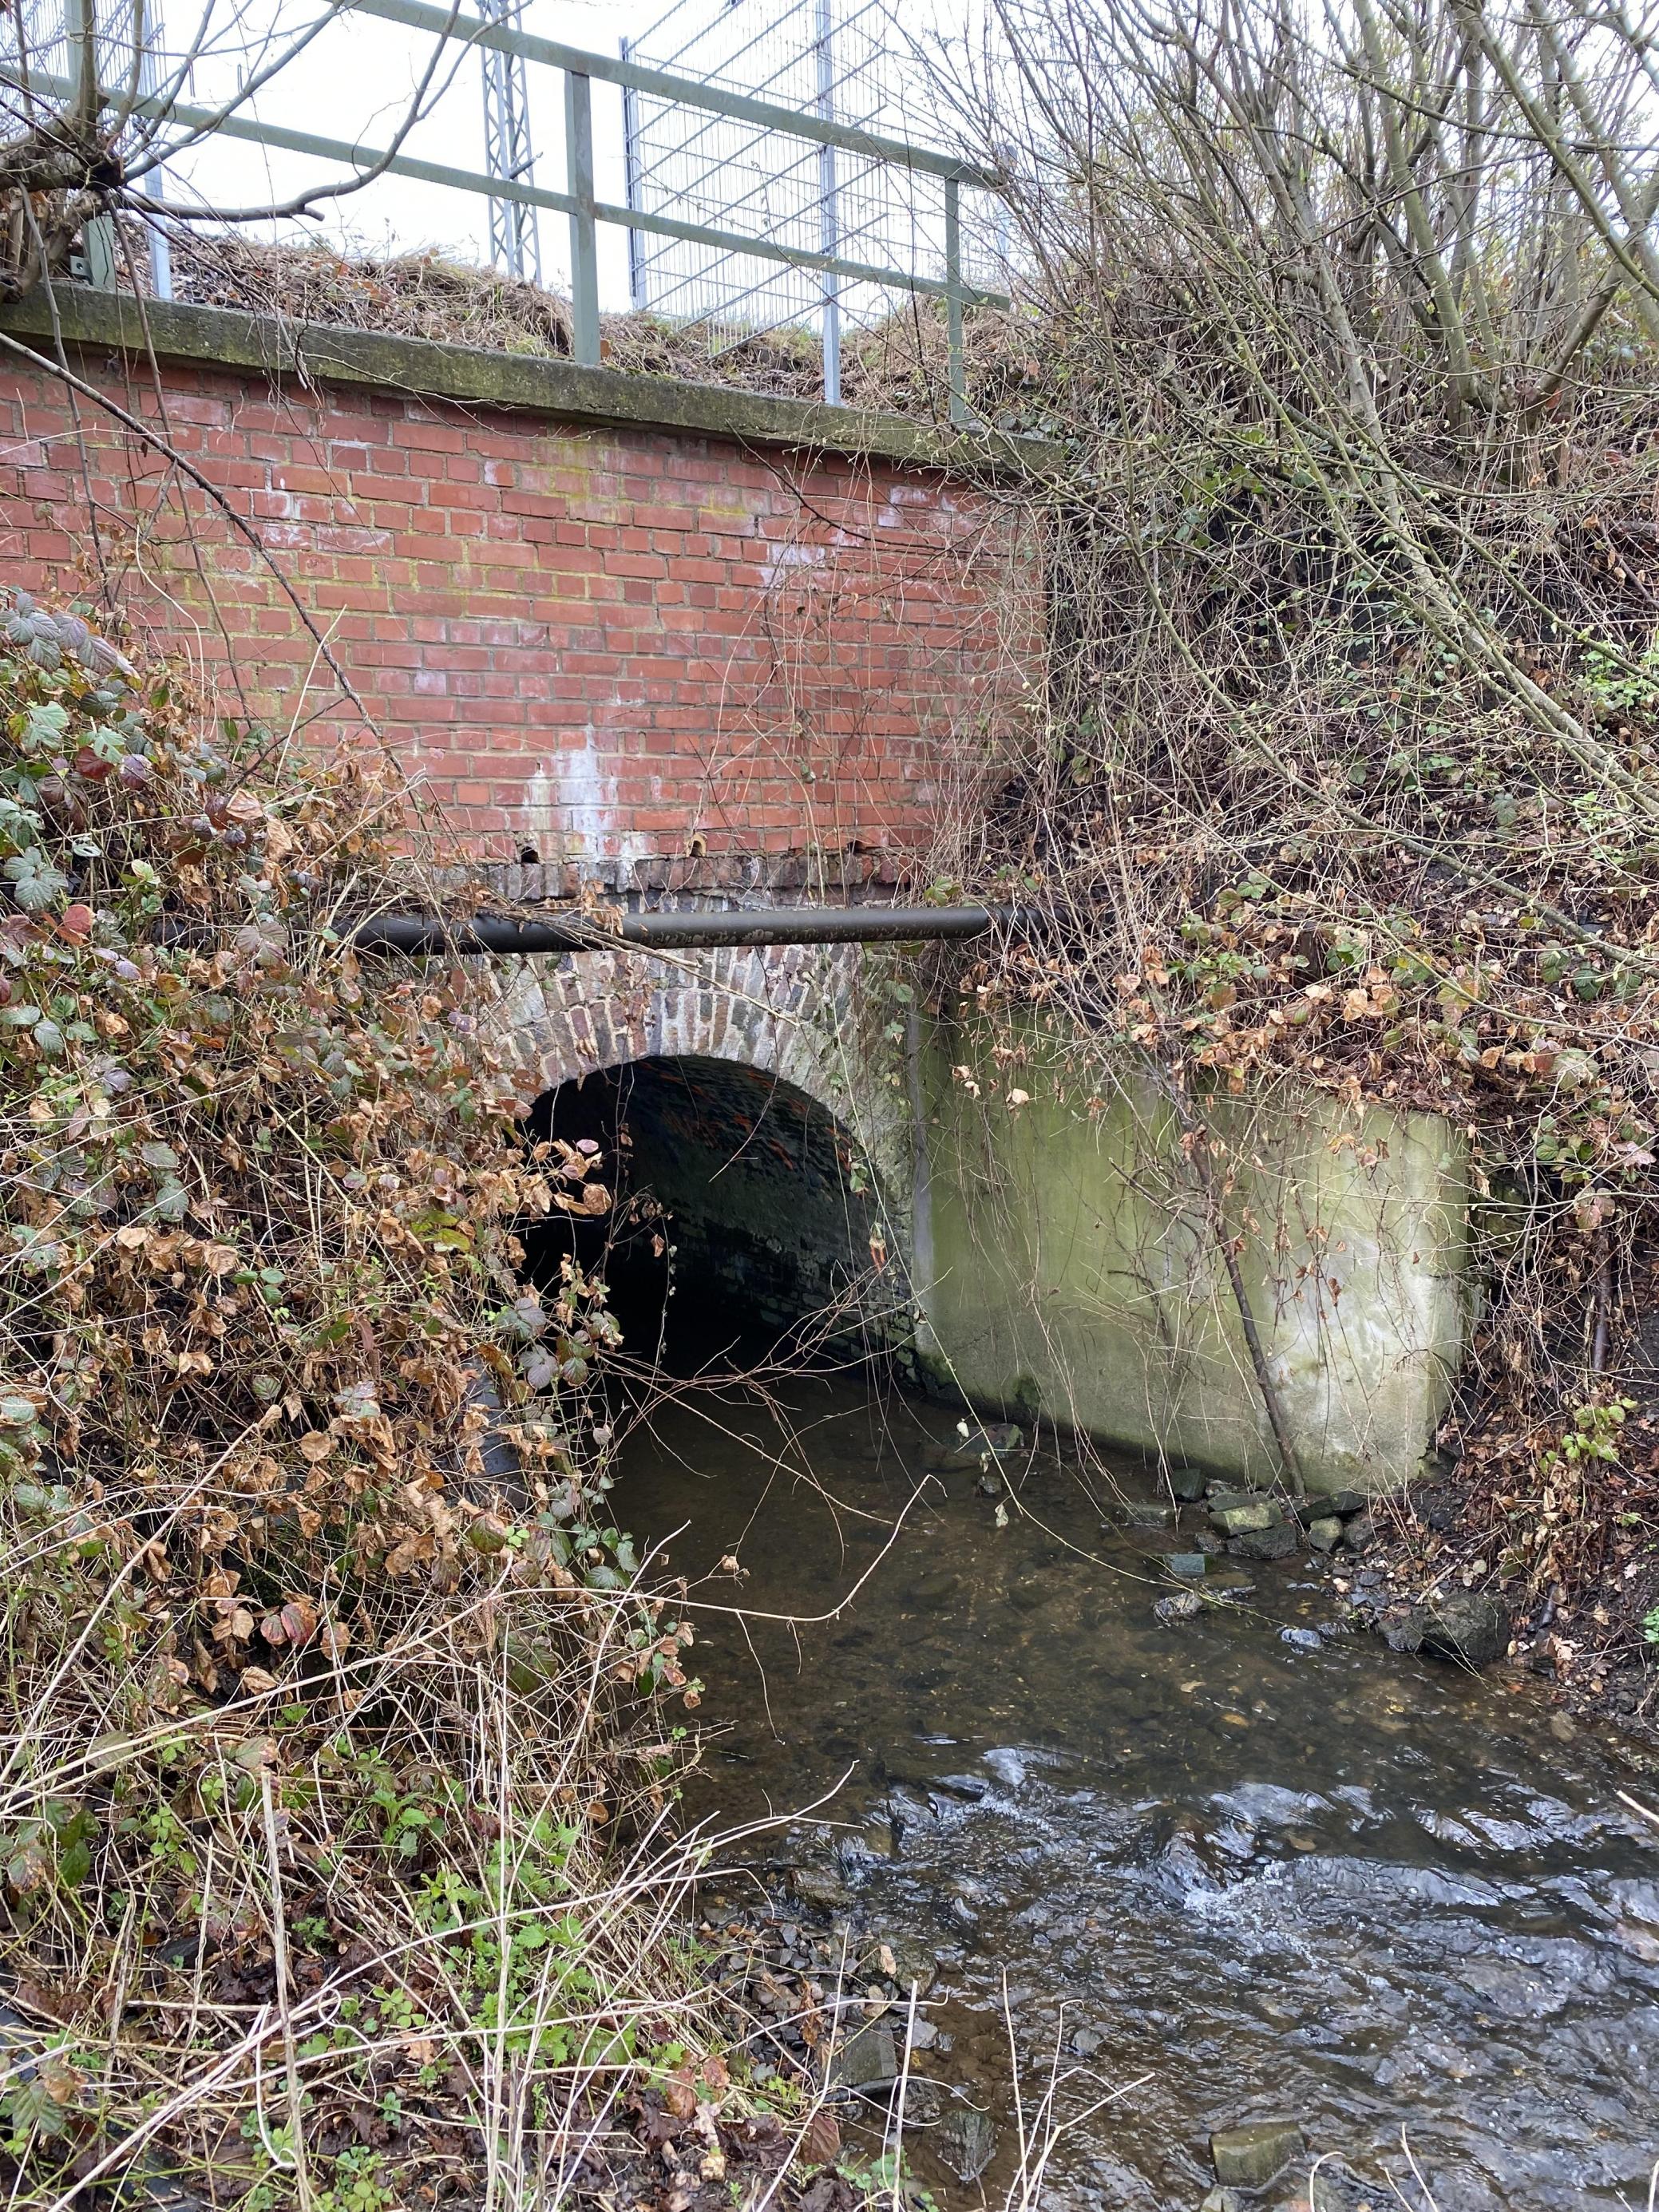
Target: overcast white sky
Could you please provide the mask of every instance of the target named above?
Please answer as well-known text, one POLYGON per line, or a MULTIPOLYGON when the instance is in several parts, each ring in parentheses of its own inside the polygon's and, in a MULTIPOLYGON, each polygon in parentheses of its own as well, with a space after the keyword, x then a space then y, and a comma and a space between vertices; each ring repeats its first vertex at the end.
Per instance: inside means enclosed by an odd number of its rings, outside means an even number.
MULTIPOLYGON (((384 148, 399 125, 431 57, 434 41, 416 33, 365 16, 346 15, 331 24, 255 99, 259 119, 368 147, 384 148)), ((325 233, 335 242, 373 252, 434 246, 471 261, 486 258, 489 209, 483 198, 389 176, 321 210, 321 222, 283 225, 283 235, 325 233)), ((169 197, 222 205, 269 204, 342 172, 302 157, 221 137, 189 154, 168 175, 169 197)), ((400 150, 422 158, 475 171, 483 168, 482 66, 477 52, 452 49, 441 67, 448 88, 400 150)), ((666 0, 528 0, 522 25, 536 34, 614 56, 621 38, 638 33, 662 13, 666 0)), ((197 65, 192 98, 207 106, 231 89, 274 21, 292 30, 316 15, 316 6, 252 0, 237 15, 222 6, 213 19, 210 56, 197 65)), ((527 73, 538 181, 556 191, 564 184, 562 74, 532 65, 527 73)), ((617 203, 624 199, 620 91, 597 82, 592 93, 599 197, 617 203)), ((602 301, 607 307, 628 303, 625 234, 600 226, 602 301)), ((544 280, 562 287, 568 278, 568 228, 565 217, 543 210, 539 219, 544 280)), ((198 20, 190 0, 173 0, 167 44, 183 45, 198 20)))
MULTIPOLYGON (((327 24, 313 43, 256 95, 252 111, 259 119, 372 148, 385 148, 398 126, 434 52, 432 38, 367 16, 348 14, 327 24)), ((340 246, 375 253, 432 246, 470 261, 487 258, 488 204, 483 198, 389 176, 320 210, 320 222, 281 225, 280 235, 322 234, 340 246)), ((162 46, 176 52, 196 38, 200 58, 184 97, 210 106, 225 97, 283 40, 319 16, 318 0, 209 0, 208 33, 198 34, 200 0, 167 0, 162 46)), ((169 198, 222 207, 270 204, 341 172, 307 158, 219 137, 184 156, 168 173, 169 198)), ((404 154, 472 170, 483 169, 482 67, 477 51, 450 46, 441 66, 441 95, 400 149, 404 154)), ((623 38, 635 38, 665 14, 669 0, 527 0, 521 22, 532 33, 614 57, 623 38)), ((538 182, 556 190, 565 184, 562 73, 531 64, 527 77, 538 182)), ((602 200, 625 200, 620 88, 596 82, 592 88, 598 194, 602 200)), ((619 308, 628 302, 626 235, 618 227, 599 226, 601 304, 619 308)), ((539 217, 543 281, 562 289, 568 277, 568 219, 544 210, 539 217)), ((934 23, 965 13, 972 0, 919 0, 934 23)), ((941 134, 923 125, 908 134, 937 141, 941 134)))

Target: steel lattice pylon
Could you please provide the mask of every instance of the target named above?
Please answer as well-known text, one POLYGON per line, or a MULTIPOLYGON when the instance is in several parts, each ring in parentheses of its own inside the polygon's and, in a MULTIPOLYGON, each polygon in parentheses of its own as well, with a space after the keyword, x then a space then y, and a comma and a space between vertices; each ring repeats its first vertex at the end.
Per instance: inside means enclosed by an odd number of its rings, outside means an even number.
MULTIPOLYGON (((531 138, 526 70, 523 58, 486 47, 482 49, 486 174, 506 181, 528 183, 533 179, 534 155, 531 138)), ((495 264, 515 276, 540 284, 539 234, 536 209, 515 199, 492 198, 489 202, 490 256, 495 264)), ((485 18, 516 27, 520 11, 520 0, 479 0, 479 13, 485 18)))

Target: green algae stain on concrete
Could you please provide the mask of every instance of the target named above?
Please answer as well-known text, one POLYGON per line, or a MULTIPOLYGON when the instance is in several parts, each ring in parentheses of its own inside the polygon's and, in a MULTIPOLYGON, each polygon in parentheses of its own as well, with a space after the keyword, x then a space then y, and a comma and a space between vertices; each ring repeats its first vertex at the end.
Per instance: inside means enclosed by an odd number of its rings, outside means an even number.
MULTIPOLYGON (((933 1039, 926 1069, 930 1243, 924 1300, 939 1366, 979 1401, 1009 1407, 1036 1388, 1045 1413, 1110 1443, 1266 1483, 1279 1470, 1216 1238, 1170 1109, 1146 1079, 1127 1076, 1102 1099, 1079 1096, 1074 1072, 1082 1055, 1034 1026, 1021 1063, 998 1062, 988 1030, 945 1027, 933 1039)), ((1467 1170, 1462 1138, 1440 1118, 1350 1108, 1304 1091, 1264 1099, 1210 1100, 1205 1109, 1227 1168, 1222 1208, 1310 1490, 1390 1488, 1410 1478, 1429 1443, 1461 1358, 1470 1316, 1467 1170)))

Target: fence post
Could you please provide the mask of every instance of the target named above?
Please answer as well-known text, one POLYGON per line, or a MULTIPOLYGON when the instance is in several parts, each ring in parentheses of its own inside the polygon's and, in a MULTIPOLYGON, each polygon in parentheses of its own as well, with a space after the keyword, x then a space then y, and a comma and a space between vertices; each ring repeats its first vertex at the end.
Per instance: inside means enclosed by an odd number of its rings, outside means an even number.
POLYGON ((967 399, 961 257, 959 182, 954 176, 945 179, 945 241, 950 417, 953 422, 964 423, 970 419, 967 399))
MULTIPOLYGON (((149 242, 152 289, 157 299, 169 302, 173 296, 170 243, 165 230, 154 223, 149 229, 149 242)), ((157 201, 166 200, 167 193, 167 173, 164 166, 159 164, 149 175, 149 195, 157 201)))
MULTIPOLYGON (((840 404, 842 398, 841 360, 841 306, 839 282, 832 273, 824 274, 822 339, 823 399, 827 404, 840 404)), ((819 152, 820 251, 829 257, 838 257, 842 251, 838 174, 836 148, 826 141, 819 152)), ((817 49, 819 113, 828 121, 835 121, 834 26, 833 0, 817 0, 817 49)))
MULTIPOLYGON (((643 209, 641 116, 637 88, 627 83, 622 88, 626 206, 636 213, 643 209)), ((630 307, 637 313, 649 307, 645 253, 641 234, 630 227, 626 233, 629 264, 630 307)), ((626 64, 631 58, 631 44, 627 38, 619 40, 620 58, 626 64)))
POLYGON ((112 219, 106 215, 88 218, 82 232, 81 255, 85 283, 92 288, 112 292, 118 288, 116 232, 112 219))
POLYGON ((597 242, 590 78, 584 72, 565 71, 568 191, 577 204, 570 217, 573 335, 573 356, 578 363, 598 365, 601 357, 599 302, 597 242))

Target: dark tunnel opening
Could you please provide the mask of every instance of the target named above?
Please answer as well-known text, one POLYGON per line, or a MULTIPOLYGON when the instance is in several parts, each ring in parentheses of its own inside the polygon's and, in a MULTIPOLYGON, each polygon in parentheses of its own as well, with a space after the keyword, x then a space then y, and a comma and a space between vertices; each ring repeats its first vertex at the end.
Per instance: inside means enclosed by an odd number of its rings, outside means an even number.
POLYGON ((603 1217, 562 1214, 525 1232, 527 1273, 544 1290, 556 1285, 565 1257, 606 1283, 628 1356, 684 1375, 714 1368, 745 1369, 770 1358, 804 1365, 884 1351, 893 1346, 901 1299, 874 1191, 848 1133, 834 1115, 794 1084, 743 1063, 696 1056, 649 1056, 568 1083, 538 1100, 529 1118, 531 1139, 599 1148, 597 1167, 614 1200, 603 1217))

